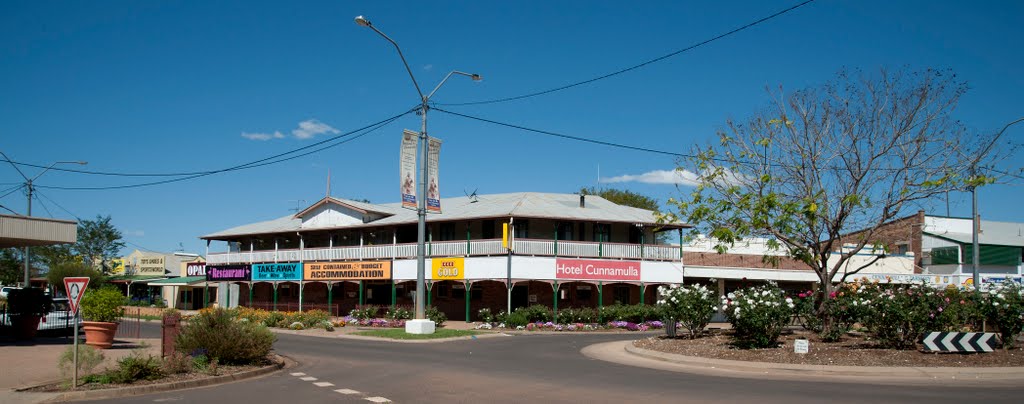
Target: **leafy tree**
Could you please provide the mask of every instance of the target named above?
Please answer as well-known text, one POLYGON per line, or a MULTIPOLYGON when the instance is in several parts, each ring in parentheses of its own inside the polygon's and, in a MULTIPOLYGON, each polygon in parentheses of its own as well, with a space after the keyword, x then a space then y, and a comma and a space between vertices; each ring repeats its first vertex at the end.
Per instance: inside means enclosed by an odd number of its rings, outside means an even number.
POLYGON ((122 241, 122 233, 111 224, 111 219, 109 215, 105 217, 98 215, 95 220, 82 220, 78 226, 78 241, 72 246, 72 251, 83 258, 87 264, 102 268, 109 259, 116 257, 126 244, 122 241))
POLYGON ((63 279, 66 277, 86 277, 90 278, 89 287, 99 287, 104 280, 103 274, 97 270, 80 262, 69 262, 50 266, 47 276, 47 280, 55 289, 63 291, 63 279))
POLYGON ((19 253, 14 248, 5 248, 0 251, 0 284, 5 285, 13 285, 23 280, 23 262, 19 253))
MULTIPOLYGON (((658 201, 654 198, 627 190, 611 189, 597 189, 593 187, 583 187, 579 192, 584 195, 596 195, 616 204, 658 212, 660 208, 658 201)), ((656 241, 661 244, 667 243, 668 238, 668 234, 662 232, 656 234, 656 241)))
POLYGON ((74 263, 81 263, 82 261, 80 257, 76 255, 73 244, 61 244, 52 246, 32 247, 31 252, 33 261, 46 268, 53 268, 60 265, 74 263))
MULTIPOLYGON (((683 161, 689 170, 698 173, 700 183, 686 200, 670 199, 668 204, 679 211, 664 214, 665 221, 682 219, 696 225, 692 234, 705 233, 718 241, 717 250, 723 253, 738 240, 750 237, 769 237, 769 246, 807 264, 817 274, 820 285, 817 312, 828 328, 830 321, 821 304, 834 289, 833 280, 852 255, 879 244, 877 228, 932 198, 964 184, 971 139, 951 113, 968 86, 948 71, 930 70, 872 74, 840 72, 831 83, 786 94, 779 89, 768 106, 742 122, 729 121, 717 144, 697 148, 694 158, 683 161), (856 237, 842 237, 858 230, 856 237)), ((874 262, 848 273, 853 274, 874 262)))

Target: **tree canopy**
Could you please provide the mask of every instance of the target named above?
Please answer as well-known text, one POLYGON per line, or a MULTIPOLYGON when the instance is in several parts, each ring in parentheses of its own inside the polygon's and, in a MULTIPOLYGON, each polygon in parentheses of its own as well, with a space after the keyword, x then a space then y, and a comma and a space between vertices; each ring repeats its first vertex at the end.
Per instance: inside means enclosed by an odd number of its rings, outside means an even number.
POLYGON ((627 206, 649 210, 657 212, 660 208, 658 201, 651 197, 627 190, 611 189, 597 189, 593 187, 585 187, 580 190, 580 194, 589 195, 596 195, 617 204, 627 206))
POLYGON ((111 217, 98 215, 94 220, 84 220, 78 223, 78 236, 77 241, 72 247, 73 252, 82 258, 88 265, 101 268, 111 259, 117 257, 126 244, 122 241, 122 233, 111 224, 111 217))
POLYGON ((668 201, 675 211, 666 214, 666 219, 682 219, 695 225, 694 232, 704 233, 718 240, 721 253, 738 241, 749 237, 767 237, 771 248, 784 250, 789 256, 804 262, 817 273, 823 294, 831 291, 833 279, 850 257, 875 244, 878 226, 916 209, 935 196, 963 186, 968 173, 968 156, 978 143, 951 114, 968 85, 946 70, 882 72, 876 74, 841 72, 827 84, 790 93, 773 92, 769 105, 743 121, 728 121, 716 144, 696 148, 693 158, 685 160, 682 167, 698 174, 700 183, 687 198, 668 201), (857 239, 842 239, 842 235, 858 231, 857 239))

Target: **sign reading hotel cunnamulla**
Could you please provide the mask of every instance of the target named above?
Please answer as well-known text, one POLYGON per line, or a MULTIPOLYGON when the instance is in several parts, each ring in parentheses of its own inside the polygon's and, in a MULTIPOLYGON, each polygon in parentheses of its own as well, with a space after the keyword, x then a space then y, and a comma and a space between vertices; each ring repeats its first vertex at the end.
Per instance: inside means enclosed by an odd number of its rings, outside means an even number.
POLYGON ((389 261, 335 261, 331 262, 307 262, 303 264, 304 281, 333 281, 356 280, 390 280, 392 276, 392 263, 389 261))
POLYGON ((206 268, 206 280, 211 282, 232 281, 251 281, 251 266, 247 264, 236 264, 234 265, 208 265, 206 268))
POLYGON ((302 280, 302 272, 300 269, 300 263, 272 263, 268 264, 252 264, 252 281, 297 281, 302 280))
POLYGON ((621 281, 639 281, 641 278, 641 262, 629 261, 593 260, 563 259, 556 259, 556 279, 598 280, 621 281))
POLYGON ((461 257, 456 258, 435 258, 431 259, 432 275, 431 279, 436 280, 461 280, 465 279, 465 259, 461 257))

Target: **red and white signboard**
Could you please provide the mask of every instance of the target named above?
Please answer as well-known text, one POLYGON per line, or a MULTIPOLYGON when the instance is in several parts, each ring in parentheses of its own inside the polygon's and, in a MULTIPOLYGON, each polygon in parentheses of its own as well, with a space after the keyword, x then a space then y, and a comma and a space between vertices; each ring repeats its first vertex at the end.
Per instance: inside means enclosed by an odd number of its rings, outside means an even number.
POLYGON ((556 279, 597 280, 639 281, 641 278, 641 262, 631 261, 591 260, 564 259, 556 259, 556 279))
POLYGON ((90 278, 86 277, 67 277, 63 278, 67 296, 68 296, 69 304, 72 313, 77 312, 79 303, 88 285, 90 278))

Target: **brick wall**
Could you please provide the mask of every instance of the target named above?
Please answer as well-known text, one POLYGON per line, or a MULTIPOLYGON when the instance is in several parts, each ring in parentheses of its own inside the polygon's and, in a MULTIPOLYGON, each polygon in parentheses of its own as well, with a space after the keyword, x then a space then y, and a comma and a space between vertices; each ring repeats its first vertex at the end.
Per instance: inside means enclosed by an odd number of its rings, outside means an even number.
POLYGON ((925 221, 925 211, 919 211, 915 214, 889 222, 875 229, 872 234, 868 236, 866 231, 855 232, 842 237, 841 242, 846 243, 859 243, 864 237, 870 237, 865 249, 870 251, 872 243, 878 242, 885 246, 888 254, 895 254, 901 244, 907 245, 908 251, 914 253, 914 273, 920 273, 923 264, 922 243, 922 234, 925 221))

